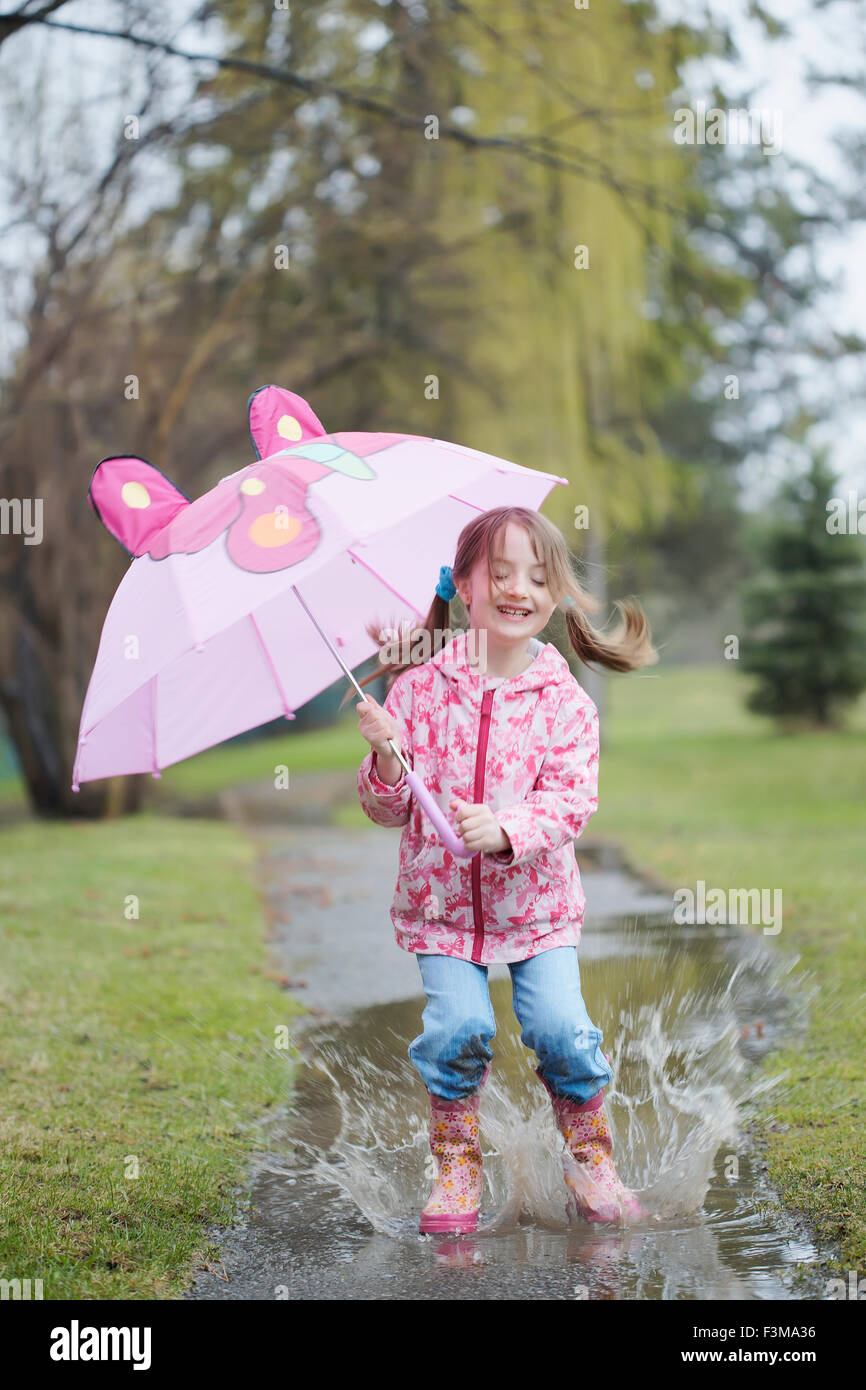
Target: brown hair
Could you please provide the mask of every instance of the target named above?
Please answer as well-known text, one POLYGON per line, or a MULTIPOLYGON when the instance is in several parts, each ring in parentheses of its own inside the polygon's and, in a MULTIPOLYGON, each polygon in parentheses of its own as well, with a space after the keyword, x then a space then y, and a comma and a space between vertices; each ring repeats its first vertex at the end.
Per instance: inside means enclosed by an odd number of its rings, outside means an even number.
MULTIPOLYGON (((641 605, 634 601, 615 601, 622 620, 616 631, 608 635, 594 628, 587 615, 600 609, 602 602, 585 591, 575 575, 566 542, 556 526, 537 511, 516 505, 490 509, 466 524, 458 539, 452 571, 455 582, 469 578, 479 556, 485 551, 492 586, 498 589, 494 576, 494 546, 511 521, 527 529, 537 561, 546 564, 548 587, 559 603, 568 598, 574 601, 565 610, 565 624, 571 647, 583 663, 596 663, 615 671, 631 671, 658 662, 658 653, 652 645, 649 624, 641 605)), ((396 677, 411 665, 420 664, 449 640, 447 633, 458 634, 449 624, 449 603, 436 593, 424 623, 397 634, 394 622, 389 629, 379 623, 368 623, 365 630, 380 645, 386 632, 403 638, 406 646, 400 651, 410 659, 403 662, 380 663, 378 670, 358 683, 362 687, 386 674, 389 691, 396 677), (416 660, 411 649, 420 634, 427 634, 427 642, 418 644, 419 653, 426 648, 426 655, 416 660)), ((349 690, 341 705, 356 692, 349 690)))

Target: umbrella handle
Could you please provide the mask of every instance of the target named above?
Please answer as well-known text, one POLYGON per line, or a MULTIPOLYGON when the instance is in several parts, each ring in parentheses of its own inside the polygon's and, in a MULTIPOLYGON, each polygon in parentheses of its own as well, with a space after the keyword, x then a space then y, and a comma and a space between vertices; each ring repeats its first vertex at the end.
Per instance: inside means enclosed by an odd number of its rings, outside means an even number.
MULTIPOLYGON (((424 784, 408 763, 394 740, 388 739, 389 747, 402 766, 406 780, 446 846, 457 858, 470 859, 477 851, 468 850, 461 839, 453 829, 441 809, 424 784)), ((294 592, 363 702, 367 696, 337 650, 323 631, 294 585, 294 592)))
POLYGON ((413 769, 405 773, 407 782, 446 846, 458 858, 471 859, 476 851, 468 850, 462 840, 456 833, 438 804, 417 773, 413 769))

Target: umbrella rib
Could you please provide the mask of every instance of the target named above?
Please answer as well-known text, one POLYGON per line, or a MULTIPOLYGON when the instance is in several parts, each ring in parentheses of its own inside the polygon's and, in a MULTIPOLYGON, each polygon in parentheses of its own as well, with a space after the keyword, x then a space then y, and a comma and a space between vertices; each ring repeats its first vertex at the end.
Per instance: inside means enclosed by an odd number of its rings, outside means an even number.
POLYGON ((157 738, 157 690, 158 672, 154 674, 152 685, 152 699, 151 703, 152 715, 152 774, 158 773, 159 767, 158 761, 157 738))
POLYGON ((486 509, 470 502, 466 499, 459 497, 454 494, 448 493, 447 496, 480 512, 486 511, 486 509))
POLYGON ((350 548, 347 547, 346 553, 351 556, 365 567, 374 577, 394 594, 402 603, 406 604, 421 617, 424 616, 416 606, 390 584, 368 564, 350 548))
POLYGON ((263 638, 253 613, 249 613, 249 617, 271 672, 281 700, 283 705, 284 714, 287 719, 294 719, 295 715, 289 704, 275 665, 263 638))

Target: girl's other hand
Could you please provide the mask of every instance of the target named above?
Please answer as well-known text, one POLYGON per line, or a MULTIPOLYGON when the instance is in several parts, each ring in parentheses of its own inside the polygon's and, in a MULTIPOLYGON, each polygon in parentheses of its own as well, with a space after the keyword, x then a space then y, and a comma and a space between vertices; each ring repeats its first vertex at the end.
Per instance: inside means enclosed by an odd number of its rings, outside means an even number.
POLYGON ((394 757, 392 751, 388 744, 388 739, 393 739, 396 747, 400 748, 400 731, 395 721, 369 694, 355 706, 359 716, 359 731, 379 757, 384 758, 394 757))
POLYGON ((481 803, 472 804, 461 801, 453 796, 450 802, 451 809, 455 810, 459 833, 466 848, 476 852, 480 851, 492 853, 503 852, 511 848, 511 842, 489 807, 481 803))

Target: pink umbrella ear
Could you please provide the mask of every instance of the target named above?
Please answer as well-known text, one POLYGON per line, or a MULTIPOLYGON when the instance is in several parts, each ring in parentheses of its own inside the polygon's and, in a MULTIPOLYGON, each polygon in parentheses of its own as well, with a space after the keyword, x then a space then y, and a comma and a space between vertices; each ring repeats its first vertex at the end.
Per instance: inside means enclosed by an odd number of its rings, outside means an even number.
POLYGON ((167 525, 181 510, 190 505, 190 500, 158 469, 145 460, 135 456, 116 456, 101 460, 94 471, 88 491, 88 502, 104 525, 132 556, 139 556, 146 550, 152 538, 167 525))
POLYGON ((257 389, 249 399, 248 408, 251 438, 258 459, 268 458, 289 447, 326 435, 325 429, 306 401, 296 394, 272 384, 257 389))

